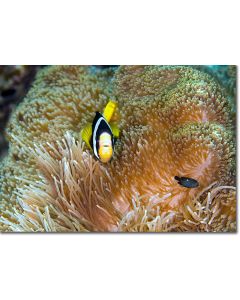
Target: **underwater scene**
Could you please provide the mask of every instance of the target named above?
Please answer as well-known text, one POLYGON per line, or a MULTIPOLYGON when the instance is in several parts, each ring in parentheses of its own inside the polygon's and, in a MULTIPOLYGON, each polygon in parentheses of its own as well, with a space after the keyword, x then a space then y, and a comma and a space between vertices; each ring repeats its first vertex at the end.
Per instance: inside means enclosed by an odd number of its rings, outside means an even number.
POLYGON ((236 214, 236 65, 208 65, 181 66, 175 65, 67 66, 0 66, 0 232, 237 232, 236 214))

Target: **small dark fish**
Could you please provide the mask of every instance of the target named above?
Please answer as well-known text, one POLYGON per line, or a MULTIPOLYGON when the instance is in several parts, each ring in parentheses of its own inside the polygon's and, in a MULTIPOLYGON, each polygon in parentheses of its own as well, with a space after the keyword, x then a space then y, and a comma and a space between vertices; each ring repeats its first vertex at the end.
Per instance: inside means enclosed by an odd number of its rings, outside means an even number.
POLYGON ((199 184, 197 180, 190 178, 185 177, 181 177, 175 176, 174 179, 177 180, 180 185, 187 188, 195 188, 199 186, 199 184))

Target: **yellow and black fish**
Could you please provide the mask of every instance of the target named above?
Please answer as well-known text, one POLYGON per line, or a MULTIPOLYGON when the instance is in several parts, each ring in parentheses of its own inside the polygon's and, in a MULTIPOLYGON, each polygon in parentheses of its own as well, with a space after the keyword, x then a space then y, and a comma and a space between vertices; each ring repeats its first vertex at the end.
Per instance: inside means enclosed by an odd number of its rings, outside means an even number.
POLYGON ((104 110, 103 114, 97 112, 93 121, 92 124, 87 124, 81 132, 82 139, 84 140, 89 148, 93 150, 94 155, 102 162, 105 163, 109 161, 112 157, 114 150, 114 145, 116 140, 119 136, 119 130, 116 124, 110 122, 117 107, 117 103, 110 100, 106 106, 104 110))

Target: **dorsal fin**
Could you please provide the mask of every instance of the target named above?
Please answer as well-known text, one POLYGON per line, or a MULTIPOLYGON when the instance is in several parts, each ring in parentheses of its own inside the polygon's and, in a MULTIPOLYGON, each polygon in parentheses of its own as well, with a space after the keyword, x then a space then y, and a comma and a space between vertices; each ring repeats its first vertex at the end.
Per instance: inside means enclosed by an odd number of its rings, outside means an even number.
POLYGON ((103 115, 107 122, 111 122, 110 121, 117 107, 117 103, 111 100, 107 103, 107 104, 103 112, 103 115))

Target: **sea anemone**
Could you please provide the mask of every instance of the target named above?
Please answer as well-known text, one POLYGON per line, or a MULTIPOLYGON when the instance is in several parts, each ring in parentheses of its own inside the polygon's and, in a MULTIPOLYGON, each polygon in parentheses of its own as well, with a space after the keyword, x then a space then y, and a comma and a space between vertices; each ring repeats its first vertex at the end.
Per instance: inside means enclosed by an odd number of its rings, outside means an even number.
MULTIPOLYGON (((130 67, 121 67, 115 77, 115 92, 121 108, 124 113, 121 124, 122 130, 122 138, 119 143, 119 148, 116 152, 116 158, 110 166, 112 178, 115 178, 115 186, 114 193, 118 203, 124 202, 128 195, 136 192, 150 196, 158 193, 161 197, 170 192, 172 196, 160 203, 163 210, 182 208, 182 204, 193 198, 202 190, 216 181, 220 184, 234 184, 234 173, 235 167, 232 116, 231 104, 218 84, 209 77, 202 73, 186 67, 156 67, 132 66, 130 67), (180 186, 174 178, 177 175, 198 179, 199 187, 195 189, 188 189, 180 186)), ((124 210, 129 204, 128 200, 123 204, 124 210)))
POLYGON ((24 101, 12 116, 7 133, 11 144, 9 154, 4 161, 0 173, 1 197, 0 208, 2 224, 2 230, 26 231, 236 231, 235 168, 234 130, 231 103, 222 88, 210 76, 190 67, 129 66, 97 71, 87 67, 61 67, 48 67, 41 71, 24 101), (109 98, 116 99, 119 107, 119 126, 122 134, 116 144, 113 160, 105 165, 95 160, 80 139, 80 131, 85 124, 93 119, 95 111, 102 111, 109 98), (183 176, 196 179, 199 183, 199 187, 190 189, 179 185, 174 176, 183 176))
POLYGON ((92 231, 149 232, 194 231, 204 232, 221 231, 234 231, 235 227, 236 211, 235 188, 231 186, 219 186, 215 183, 208 187, 189 203, 183 206, 181 212, 172 210, 162 211, 159 204, 172 196, 170 193, 162 197, 158 195, 149 196, 136 194, 130 200, 133 207, 122 213, 115 207, 113 195, 114 183, 106 170, 98 161, 94 161, 90 152, 84 150, 82 141, 77 141, 67 132, 63 140, 53 145, 48 144, 48 150, 41 146, 27 150, 30 155, 34 156, 41 174, 38 181, 29 181, 23 178, 17 178, 29 184, 18 189, 16 193, 18 203, 22 210, 14 208, 12 212, 6 212, 6 216, 1 218, 2 223, 8 226, 10 230, 17 232, 27 231, 54 232, 85 232, 92 231))

